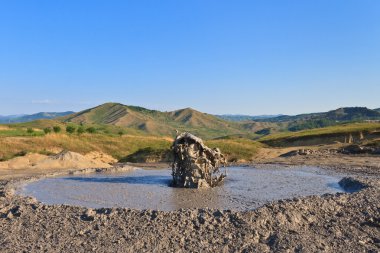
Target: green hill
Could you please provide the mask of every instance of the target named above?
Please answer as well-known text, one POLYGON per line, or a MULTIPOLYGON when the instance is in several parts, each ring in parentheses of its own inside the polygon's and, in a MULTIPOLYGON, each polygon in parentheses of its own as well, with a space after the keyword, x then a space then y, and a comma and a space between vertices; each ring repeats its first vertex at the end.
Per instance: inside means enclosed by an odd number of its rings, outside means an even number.
POLYGON ((63 122, 72 122, 78 124, 104 124, 136 129, 150 134, 161 135, 166 135, 173 136, 176 129, 180 131, 190 131, 204 138, 211 138, 229 135, 246 133, 247 131, 242 124, 226 121, 209 114, 202 113, 193 109, 189 108, 168 112, 162 112, 134 106, 129 106, 118 103, 106 103, 93 108, 60 118, 63 122))

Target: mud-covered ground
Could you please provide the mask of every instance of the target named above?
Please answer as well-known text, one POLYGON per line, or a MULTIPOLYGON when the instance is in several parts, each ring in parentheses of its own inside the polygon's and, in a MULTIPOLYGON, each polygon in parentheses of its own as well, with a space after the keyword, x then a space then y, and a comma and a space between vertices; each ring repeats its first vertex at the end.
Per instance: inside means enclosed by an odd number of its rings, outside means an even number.
MULTIPOLYGON (((348 190, 358 190, 350 194, 339 193, 334 195, 315 196, 276 202, 264 206, 253 211, 241 212, 204 209, 165 212, 149 210, 145 211, 118 208, 102 209, 91 209, 61 205, 53 206, 44 205, 32 199, 12 194, 13 183, 21 179, 12 180, 8 179, 0 182, 0 244, 1 252, 175 252, 330 252, 380 252, 380 197, 379 168, 375 166, 355 165, 334 165, 331 169, 349 168, 356 173, 353 178, 343 180, 342 185, 348 190)), ((329 164, 323 164, 324 168, 329 164)))

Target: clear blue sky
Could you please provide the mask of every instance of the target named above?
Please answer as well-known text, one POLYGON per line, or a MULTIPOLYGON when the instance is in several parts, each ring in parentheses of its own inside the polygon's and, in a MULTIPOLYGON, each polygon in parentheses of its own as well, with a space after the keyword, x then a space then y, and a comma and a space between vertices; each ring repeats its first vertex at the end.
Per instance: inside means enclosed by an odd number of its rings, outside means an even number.
POLYGON ((148 1, 44 0, 0 1, 0 111, 1 115, 47 111, 81 110, 109 101, 142 106, 153 109, 168 110, 191 107, 207 113, 266 114, 292 114, 330 110, 344 106, 366 106, 370 108, 380 107, 380 0, 249 0, 245 1, 235 0, 148 1))

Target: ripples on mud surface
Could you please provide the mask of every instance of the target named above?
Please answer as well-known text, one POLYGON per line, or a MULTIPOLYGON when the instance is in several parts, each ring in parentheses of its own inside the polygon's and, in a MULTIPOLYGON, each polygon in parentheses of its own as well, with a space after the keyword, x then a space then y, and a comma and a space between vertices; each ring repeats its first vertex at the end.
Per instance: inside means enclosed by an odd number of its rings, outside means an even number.
POLYGON ((210 208, 240 210, 251 210, 271 201, 296 197, 314 195, 320 195, 327 193, 344 192, 338 183, 342 176, 328 171, 313 167, 274 168, 231 167, 227 169, 228 176, 223 184, 215 188, 209 189, 191 189, 173 188, 168 186, 171 180, 171 170, 167 169, 153 170, 136 169, 128 172, 118 173, 103 173, 47 178, 27 184, 20 190, 23 195, 32 196, 45 204, 64 204, 96 208, 103 207, 125 207, 137 209, 175 210, 182 208, 210 208))

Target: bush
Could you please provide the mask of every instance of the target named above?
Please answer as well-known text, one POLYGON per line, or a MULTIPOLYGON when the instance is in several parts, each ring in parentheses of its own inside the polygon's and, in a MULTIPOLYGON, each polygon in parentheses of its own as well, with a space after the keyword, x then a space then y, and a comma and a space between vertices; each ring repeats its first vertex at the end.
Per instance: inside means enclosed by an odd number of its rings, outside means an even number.
POLYGON ((118 135, 121 136, 125 134, 124 131, 122 131, 122 130, 118 132, 118 135))
POLYGON ((66 128, 66 132, 70 134, 74 133, 76 130, 77 129, 73 126, 67 126, 66 128))
POLYGON ((89 133, 95 133, 96 131, 97 130, 93 127, 90 127, 85 130, 89 133))
POLYGON ((50 127, 46 127, 48 128, 44 128, 43 130, 45 134, 48 134, 52 132, 50 131, 52 131, 50 127))
POLYGON ((54 125, 53 130, 55 133, 59 133, 61 131, 61 127, 59 126, 55 126, 54 125))
POLYGON ((32 133, 35 131, 31 128, 27 128, 27 133, 31 134, 32 133))
POLYGON ((86 131, 85 130, 83 126, 79 126, 81 127, 78 127, 77 132, 78 134, 82 134, 86 131))
POLYGON ((15 154, 14 153, 14 157, 16 157, 25 156, 27 153, 28 152, 24 150, 19 152, 15 154))

